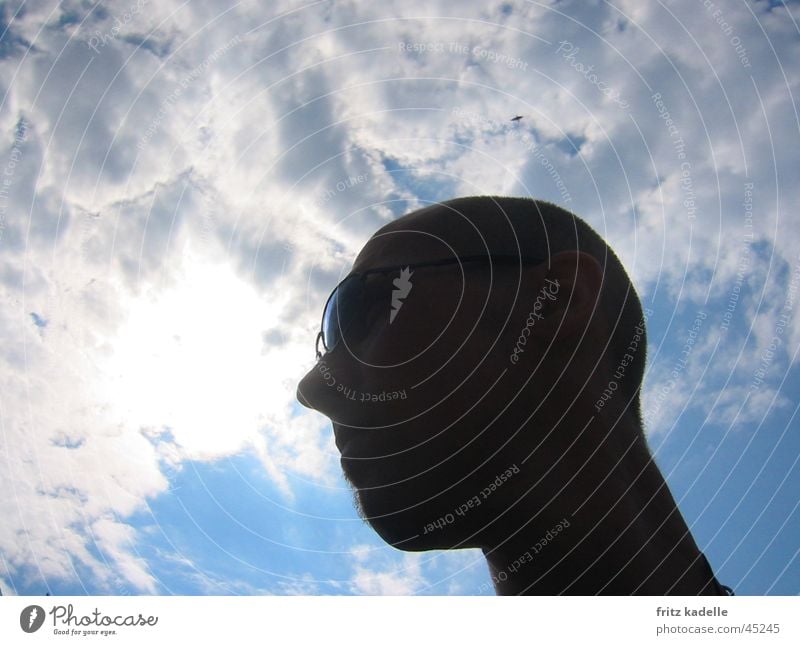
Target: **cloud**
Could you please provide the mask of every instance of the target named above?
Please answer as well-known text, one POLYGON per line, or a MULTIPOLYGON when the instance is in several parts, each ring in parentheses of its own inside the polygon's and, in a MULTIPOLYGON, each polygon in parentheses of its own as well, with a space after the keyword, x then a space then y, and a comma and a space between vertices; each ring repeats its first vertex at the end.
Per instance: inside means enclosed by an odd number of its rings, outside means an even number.
POLYGON ((403 555, 400 563, 388 564, 379 569, 371 569, 357 564, 354 568, 354 572, 350 580, 350 584, 353 592, 358 595, 413 595, 427 585, 427 582, 422 574, 421 555, 408 553, 403 555))
POLYGON ((465 549, 427 553, 416 553, 402 552, 366 544, 355 544, 350 548, 352 572, 347 584, 351 593, 361 595, 476 595, 481 586, 488 581, 488 570, 482 551, 475 549, 465 549))
MULTIPOLYGON (((297 479, 328 485, 335 481, 332 438, 326 420, 293 407, 294 385, 311 362, 321 303, 373 231, 396 215, 433 200, 479 192, 549 197, 588 219, 619 252, 643 297, 676 312, 675 324, 651 336, 652 360, 645 392, 654 433, 669 429, 677 410, 713 410, 715 424, 752 424, 787 403, 777 387, 796 359, 800 320, 795 314, 798 233, 786 224, 800 195, 785 173, 800 163, 794 93, 800 49, 791 21, 796 6, 727 5, 721 18, 692 1, 659 6, 632 2, 569 8, 524 3, 338 3, 305 11, 287 3, 222 10, 211 4, 151 3, 113 30, 137 2, 122 0, 88 9, 81 2, 4 4, 0 67, 5 98, 0 109, 0 171, 10 182, 0 200, 0 375, 6 455, 0 483, 7 492, 0 543, 10 579, 77 581, 88 589, 158 591, 165 588, 148 565, 135 518, 170 487, 165 473, 192 461, 214 461, 246 451, 258 457, 272 483, 291 501, 297 479), (688 362, 668 386, 694 317, 699 310, 708 313, 688 362), (776 333, 781 334, 758 389, 750 388, 776 333), (722 322, 736 293, 729 325, 722 322), (657 400, 669 386, 669 406, 657 400)), ((349 581, 352 593, 415 594, 429 586, 422 558, 409 555, 397 560, 360 560, 349 581)), ((314 592, 312 579, 282 589, 314 592)))
POLYGON ((17 595, 14 590, 14 589, 10 587, 0 578, 0 595, 7 596, 13 596, 17 595))

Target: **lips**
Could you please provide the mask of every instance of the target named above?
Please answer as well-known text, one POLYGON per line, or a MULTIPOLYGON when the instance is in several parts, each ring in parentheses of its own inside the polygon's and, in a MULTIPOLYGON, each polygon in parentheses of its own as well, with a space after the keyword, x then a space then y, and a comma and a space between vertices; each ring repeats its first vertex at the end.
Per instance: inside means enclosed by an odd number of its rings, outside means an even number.
POLYGON ((353 443, 352 439, 347 441, 343 441, 341 446, 336 445, 339 447, 340 454, 344 457, 347 457, 348 449, 352 444, 353 443))
POLYGON ((354 437, 354 433, 343 430, 338 424, 333 423, 335 439, 335 445, 341 454, 354 437))
POLYGON ((369 458, 369 449, 365 450, 364 440, 367 438, 354 432, 337 432, 335 443, 341 454, 340 465, 342 469, 353 484, 362 485, 365 477, 373 473, 378 465, 377 461, 369 458))
POLYGON ((358 442, 356 441, 349 441, 343 445, 341 451, 340 466, 346 478, 355 486, 360 488, 366 485, 375 467, 374 461, 367 459, 352 458, 347 455, 352 453, 358 442))
POLYGON ((332 423, 335 439, 335 445, 343 455, 345 450, 351 447, 350 444, 364 440, 370 432, 369 430, 354 428, 343 425, 334 421, 332 423))
POLYGON ((338 446, 342 457, 347 458, 351 462, 356 461, 362 464, 371 461, 368 454, 365 455, 363 449, 363 442, 362 438, 356 437, 351 437, 337 442, 337 448, 338 446), (359 454, 359 447, 362 447, 361 454, 359 454))

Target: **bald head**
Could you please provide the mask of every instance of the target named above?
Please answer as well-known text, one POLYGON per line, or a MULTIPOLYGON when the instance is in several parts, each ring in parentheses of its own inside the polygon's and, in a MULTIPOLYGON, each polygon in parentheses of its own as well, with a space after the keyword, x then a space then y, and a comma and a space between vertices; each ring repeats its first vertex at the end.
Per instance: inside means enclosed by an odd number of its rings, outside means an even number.
POLYGON ((358 511, 387 543, 404 550, 481 548, 498 594, 725 594, 692 537, 645 442, 640 419, 639 390, 644 371, 646 342, 642 306, 618 258, 587 224, 574 215, 549 203, 517 198, 472 197, 433 205, 393 221, 372 236, 356 259, 351 273, 328 300, 320 336, 326 351, 298 386, 298 400, 331 418, 344 474, 354 490, 358 511))
MULTIPOLYGON (((549 203, 520 198, 472 197, 432 205, 391 222, 372 235, 356 259, 350 276, 329 303, 327 341, 338 340, 298 385, 298 400, 332 418, 345 474, 355 489, 360 512, 385 539, 400 548, 417 549, 478 545, 487 526, 530 481, 553 469, 554 455, 572 454, 558 466, 565 478, 602 442, 609 456, 623 450, 625 438, 576 442, 574 432, 549 428, 567 413, 591 409, 626 349, 635 326, 641 322, 641 307, 623 267, 601 238, 580 218, 549 203), (472 515, 472 520, 442 531, 424 531, 428 520, 450 512, 455 502, 470 496, 475 487, 525 460, 526 470, 472 515)), ((635 416, 644 362, 643 341, 620 386, 624 387, 602 413, 635 416)), ((542 494, 557 494, 559 477, 539 485, 542 494)))
MULTIPOLYGON (((461 198, 432 205, 408 214, 384 226, 372 236, 354 262, 353 272, 383 266, 480 255, 549 259, 553 255, 569 251, 586 253, 597 261, 603 274, 596 314, 610 326, 608 346, 601 360, 615 366, 623 361, 627 364, 624 376, 617 381, 627 405, 641 423, 640 389, 646 365, 646 340, 641 303, 629 278, 618 257, 597 232, 578 216, 551 203, 529 199, 485 196, 461 198), (637 339, 637 351, 630 353, 631 339, 637 339)), ((495 287, 502 288, 513 285, 520 275, 511 270, 496 274, 491 262, 482 266, 484 276, 491 274, 495 287)), ((526 297, 515 290, 514 297, 526 297)))

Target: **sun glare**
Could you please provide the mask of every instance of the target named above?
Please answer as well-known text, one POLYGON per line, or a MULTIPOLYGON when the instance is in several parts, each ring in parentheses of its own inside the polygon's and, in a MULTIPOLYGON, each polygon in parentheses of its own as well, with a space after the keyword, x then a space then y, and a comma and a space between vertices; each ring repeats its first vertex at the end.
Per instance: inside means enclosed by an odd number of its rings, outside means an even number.
POLYGON ((275 368, 263 353, 263 334, 276 323, 279 304, 267 302, 226 264, 203 262, 187 251, 184 255, 181 279, 164 291, 152 291, 131 303, 128 319, 113 341, 113 350, 107 366, 106 401, 120 412, 127 423, 134 423, 155 433, 170 431, 185 457, 201 459, 217 457, 237 451, 257 432, 264 412, 284 398, 276 393, 275 368))

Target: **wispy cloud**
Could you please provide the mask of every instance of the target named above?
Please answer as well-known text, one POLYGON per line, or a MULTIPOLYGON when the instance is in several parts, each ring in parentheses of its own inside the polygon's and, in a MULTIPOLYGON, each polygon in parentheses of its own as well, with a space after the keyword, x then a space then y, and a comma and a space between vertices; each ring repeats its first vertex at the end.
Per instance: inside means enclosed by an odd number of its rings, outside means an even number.
MULTIPOLYGON (((666 433, 682 411, 707 411, 711 423, 742 428, 784 408, 790 398, 778 386, 795 364, 800 332, 795 285, 800 232, 788 225, 800 195, 785 171, 800 164, 795 96, 798 79, 797 5, 762 2, 725 6, 717 17, 694 2, 558 8, 519 2, 465 3, 318 4, 305 12, 289 3, 221 9, 166 3, 121 0, 87 8, 80 2, 4 4, 0 57, 4 98, 0 110, 0 172, 8 180, 0 197, 0 363, 3 451, 0 483, 5 491, 0 537, 6 580, 69 581, 88 590, 159 592, 167 588, 148 564, 134 516, 170 489, 167 472, 247 452, 256 456, 284 502, 292 504, 298 480, 329 488, 337 481, 336 456, 327 420, 294 407, 295 383, 313 361, 313 341, 324 297, 374 230, 396 215, 431 200, 481 192, 532 195, 560 202, 588 219, 619 252, 644 298, 675 317, 651 333, 651 362, 644 394, 652 433, 666 433), (698 310, 707 313, 685 365, 672 377, 698 310), (669 404, 657 400, 667 387, 669 404)), ((378 562, 356 553, 349 592, 377 594, 416 594, 432 584, 421 555, 378 562)), ((284 593, 317 592, 312 578, 283 586, 284 593)))

